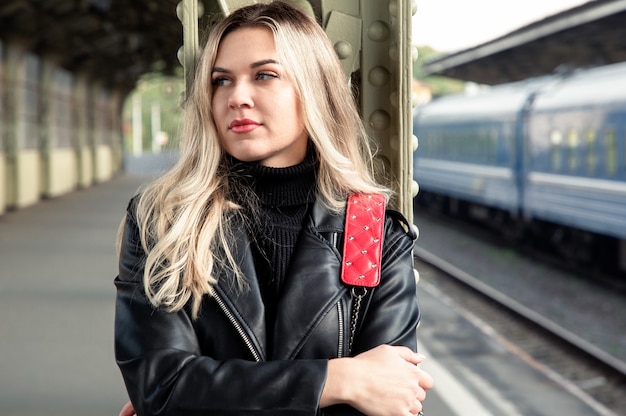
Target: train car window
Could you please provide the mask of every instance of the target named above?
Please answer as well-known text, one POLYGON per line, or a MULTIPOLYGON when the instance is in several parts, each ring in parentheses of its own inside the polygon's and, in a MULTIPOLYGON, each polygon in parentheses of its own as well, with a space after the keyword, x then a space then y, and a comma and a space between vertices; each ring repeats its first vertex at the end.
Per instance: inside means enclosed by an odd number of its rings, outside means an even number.
POLYGON ((433 141, 429 140, 430 139, 430 135, 424 132, 422 132, 418 137, 419 143, 420 145, 418 149, 420 155, 424 157, 428 157, 432 154, 432 149, 433 141))
POLYGON ((498 146, 498 157, 502 164, 507 165, 511 163, 515 152, 513 144, 513 129, 511 125, 507 123, 502 126, 502 130, 500 132, 500 136, 498 146))
POLYGON ((476 142, 477 138, 475 134, 465 134, 460 132, 455 136, 454 151, 454 160, 458 161, 462 161, 465 154, 470 153, 472 147, 476 142))
POLYGON ((452 141, 452 134, 448 133, 442 133, 435 148, 437 151, 436 155, 438 159, 446 159, 446 153, 450 154, 450 148, 452 141))
POLYGON ((586 166, 588 174, 594 174, 596 171, 598 161, 597 146, 596 144, 597 140, 596 130, 589 130, 586 135, 586 146, 585 150, 586 154, 586 166))
POLYGON ((567 142, 568 154, 568 168, 570 172, 575 172, 578 170, 579 162, 578 153, 579 143, 578 130, 573 129, 568 132, 567 142))
POLYGON ((425 153, 423 154, 428 157, 437 157, 438 152, 437 149, 441 146, 441 142, 444 138, 442 135, 434 132, 423 133, 420 137, 419 135, 420 142, 420 146, 418 149, 425 153))
POLYGON ((483 151, 477 148, 476 155, 477 155, 476 160, 481 163, 489 164, 492 163, 492 148, 493 144, 489 130, 485 128, 480 133, 480 139, 481 137, 480 143, 483 151))
POLYGON ((434 158, 440 158, 442 153, 441 149, 443 148, 445 140, 447 139, 446 135, 437 131, 434 131, 424 137, 424 146, 423 146, 426 156, 434 158))
POLYGON ((618 153, 616 136, 615 131, 613 127, 609 127, 604 133, 605 153, 605 167, 607 175, 611 176, 615 176, 617 172, 618 168, 618 153))
POLYGON ((453 132, 446 136, 446 140, 442 145, 442 159, 446 159, 453 160, 455 157, 455 150, 457 133, 453 132))
POLYGON ((431 141, 433 152, 432 156, 436 158, 444 158, 445 150, 450 140, 449 134, 441 133, 435 136, 431 141))
POLYGON ((445 154, 445 150, 450 140, 449 134, 441 133, 439 135, 435 136, 434 140, 434 144, 433 148, 434 152, 433 156, 437 158, 443 158, 445 154))
POLYGON ((553 130, 550 134, 550 147, 551 163, 551 167, 553 171, 559 171, 562 169, 563 161, 562 149, 563 135, 561 131, 557 130, 553 130))
POLYGON ((454 161, 462 161, 464 155, 467 151, 475 142, 475 137, 471 134, 467 134, 467 135, 462 132, 458 132, 455 136, 454 147, 454 161))
POLYGON ((489 163, 494 164, 492 165, 497 165, 498 161, 498 129, 494 127, 489 130, 489 163))

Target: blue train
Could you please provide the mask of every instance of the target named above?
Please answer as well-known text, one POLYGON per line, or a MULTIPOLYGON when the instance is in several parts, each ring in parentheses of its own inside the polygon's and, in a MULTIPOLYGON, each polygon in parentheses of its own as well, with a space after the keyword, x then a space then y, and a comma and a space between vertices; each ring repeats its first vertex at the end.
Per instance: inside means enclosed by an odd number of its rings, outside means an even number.
POLYGON ((498 228, 509 238, 525 238, 532 235, 534 242, 550 244, 573 261, 599 262, 626 272, 626 62, 589 69, 581 69, 493 87, 477 93, 442 97, 416 109, 414 115, 414 133, 419 139, 419 148, 414 155, 414 177, 421 188, 415 203, 436 207, 484 220, 498 228))

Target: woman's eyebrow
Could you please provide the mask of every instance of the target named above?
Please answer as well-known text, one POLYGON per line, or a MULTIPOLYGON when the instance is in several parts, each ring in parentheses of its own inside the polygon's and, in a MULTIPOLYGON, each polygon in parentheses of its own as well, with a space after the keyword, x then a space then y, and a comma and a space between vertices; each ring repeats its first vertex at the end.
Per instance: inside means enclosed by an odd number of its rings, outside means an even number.
POLYGON ((249 67, 254 68, 268 64, 275 64, 279 65, 281 64, 277 61, 273 59, 264 59, 266 60, 262 60, 255 62, 251 63, 249 67))
MULTIPOLYGON (((273 59, 264 59, 250 64, 250 68, 255 68, 268 64, 274 64, 279 65, 281 64, 277 61, 273 59)), ((213 67, 211 71, 213 73, 217 72, 222 73, 230 73, 231 71, 225 68, 219 67, 213 67)))

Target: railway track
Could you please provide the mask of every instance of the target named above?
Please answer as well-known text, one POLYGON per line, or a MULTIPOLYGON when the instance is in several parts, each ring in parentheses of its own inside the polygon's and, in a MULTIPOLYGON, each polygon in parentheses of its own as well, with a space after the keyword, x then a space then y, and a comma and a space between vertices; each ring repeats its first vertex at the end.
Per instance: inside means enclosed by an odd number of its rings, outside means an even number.
POLYGON ((605 415, 626 415, 626 362, 614 356, 523 304, 423 248, 415 247, 416 266, 422 279, 426 279, 458 304, 494 330, 492 334, 532 365, 545 372, 555 381, 560 383, 574 394, 587 397, 591 405, 597 403, 597 413, 605 415))

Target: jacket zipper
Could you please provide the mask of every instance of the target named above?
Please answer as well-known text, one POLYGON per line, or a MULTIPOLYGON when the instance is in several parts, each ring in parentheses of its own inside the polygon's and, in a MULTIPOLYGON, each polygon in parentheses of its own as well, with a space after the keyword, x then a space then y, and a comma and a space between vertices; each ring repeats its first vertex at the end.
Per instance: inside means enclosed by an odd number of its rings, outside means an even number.
POLYGON ((215 292, 212 294, 217 303, 236 330, 249 350, 253 356, 256 362, 261 362, 261 356, 254 346, 252 341, 243 328, 237 320, 232 312, 218 294, 215 292))
POLYGON ((344 345, 344 323, 343 308, 340 299, 337 303, 338 315, 338 330, 339 334, 338 345, 338 358, 342 358, 344 354, 343 355, 344 345))
MULTIPOLYGON (((340 299, 337 303, 338 317, 338 331, 339 335, 338 344, 338 358, 342 358, 344 355, 345 324, 344 321, 343 307, 340 299)), ((331 233, 330 240, 331 238, 331 244, 341 253, 342 249, 339 245, 338 233, 331 233)))

